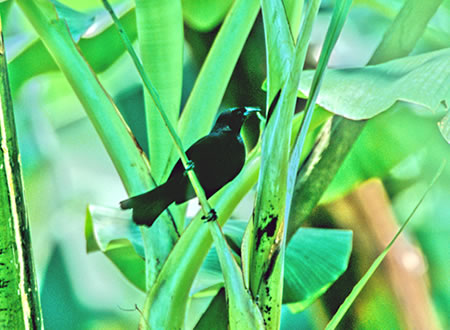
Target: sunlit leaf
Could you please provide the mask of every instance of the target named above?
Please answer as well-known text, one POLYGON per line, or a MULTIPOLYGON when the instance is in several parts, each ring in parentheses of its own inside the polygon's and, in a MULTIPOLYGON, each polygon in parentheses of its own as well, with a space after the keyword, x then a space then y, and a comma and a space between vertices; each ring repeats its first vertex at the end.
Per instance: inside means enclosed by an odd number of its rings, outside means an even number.
POLYGON ((300 228, 292 238, 287 248, 286 255, 283 303, 296 303, 297 307, 305 308, 326 291, 342 274, 347 268, 352 246, 352 232, 347 230, 341 230, 310 228, 300 228))
MULTIPOLYGON (((442 100, 450 100, 450 48, 441 50, 427 53, 420 55, 407 57, 381 64, 352 69, 331 69, 326 73, 317 102, 321 106, 327 110, 350 119, 360 120, 370 118, 388 109, 397 101, 404 101, 420 105, 432 110, 437 110, 442 100)), ((300 85, 300 98, 308 94, 313 72, 305 72, 300 85)))
POLYGON ((117 267, 122 274, 133 284, 138 288, 145 291, 145 272, 144 251, 142 239, 140 231, 136 225, 131 221, 131 214, 119 209, 90 205, 87 210, 85 229, 85 233, 87 244, 87 252, 92 252, 99 250, 105 254, 117 267))

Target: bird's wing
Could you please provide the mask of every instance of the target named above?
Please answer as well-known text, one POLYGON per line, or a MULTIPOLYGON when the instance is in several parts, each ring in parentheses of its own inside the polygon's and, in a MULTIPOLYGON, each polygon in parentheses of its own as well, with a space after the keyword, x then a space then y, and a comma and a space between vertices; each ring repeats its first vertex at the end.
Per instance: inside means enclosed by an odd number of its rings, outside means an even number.
MULTIPOLYGON (((211 161, 207 161, 215 156, 210 154, 221 149, 222 142, 219 136, 210 134, 201 138, 194 143, 186 152, 189 159, 194 162, 194 166, 200 166, 202 167, 210 165, 211 161)), ((178 160, 171 172, 169 178, 179 177, 185 170, 181 160, 178 160)))
POLYGON ((198 159, 202 159, 206 156, 211 154, 211 153, 215 152, 220 148, 223 143, 223 136, 214 134, 210 134, 205 136, 194 143, 186 152, 188 158, 194 161, 198 159))

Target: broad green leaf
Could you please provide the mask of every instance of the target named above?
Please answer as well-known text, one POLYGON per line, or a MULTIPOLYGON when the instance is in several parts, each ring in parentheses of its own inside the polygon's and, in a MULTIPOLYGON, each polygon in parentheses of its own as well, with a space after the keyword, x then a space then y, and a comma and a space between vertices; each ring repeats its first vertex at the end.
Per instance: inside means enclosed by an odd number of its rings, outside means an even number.
POLYGON ((131 220, 131 213, 120 209, 93 205, 89 205, 86 218, 87 252, 92 252, 96 250, 105 251, 108 249, 108 245, 113 241, 125 239, 134 247, 136 253, 141 259, 145 257, 144 249, 141 234, 139 228, 131 220), (91 245, 91 242, 95 242, 97 245, 91 245))
POLYGON ((13 3, 13 1, 4 1, 0 2, 0 16, 3 22, 7 22, 7 20, 9 16, 10 10, 13 3))
POLYGON ((141 233, 139 229, 131 220, 131 213, 118 209, 90 205, 87 210, 85 225, 85 236, 87 244, 87 253, 101 251, 112 261, 123 275, 134 285, 141 290, 145 292, 145 271, 144 250, 141 233))
MULTIPOLYGON (((211 304, 212 301, 220 290, 223 288, 223 284, 212 290, 207 292, 205 295, 201 294, 201 295, 192 296, 189 298, 188 309, 186 313, 185 321, 184 326, 185 329, 194 329, 196 325, 205 313, 211 304)), ((222 314, 227 317, 227 312, 222 314)))
POLYGON ((283 303, 295 303, 297 308, 304 309, 317 299, 321 295, 340 277, 347 268, 352 247, 352 232, 347 230, 322 229, 314 228, 300 228, 292 238, 287 247, 286 254, 283 303))
MULTIPOLYGON (((215 247, 212 247, 209 251, 196 277, 190 292, 191 295, 195 295, 209 291, 213 288, 217 287, 218 285, 223 286, 223 276, 221 270, 219 261, 215 247)), ((226 229, 227 225, 224 226, 224 232, 226 229)))
MULTIPOLYGON (((450 102, 450 48, 432 52, 425 54, 403 58, 381 64, 351 69, 332 69, 327 71, 322 87, 322 92, 317 99, 317 103, 327 110, 341 116, 354 120, 358 120, 370 118, 388 109, 398 101, 404 101, 420 105, 432 110, 437 110, 442 101, 450 102)), ((305 72, 300 85, 300 98, 308 94, 313 72, 305 72)))
POLYGON ((233 2, 233 0, 183 0, 182 2, 184 19, 187 25, 196 30, 203 32, 209 31, 213 29, 222 21, 233 2))

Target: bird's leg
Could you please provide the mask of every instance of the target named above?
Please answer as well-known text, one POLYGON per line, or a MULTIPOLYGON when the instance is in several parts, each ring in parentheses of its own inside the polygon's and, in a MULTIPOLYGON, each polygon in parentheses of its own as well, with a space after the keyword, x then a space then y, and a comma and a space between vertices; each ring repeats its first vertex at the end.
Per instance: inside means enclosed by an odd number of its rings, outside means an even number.
POLYGON ((189 160, 185 169, 184 174, 186 177, 189 170, 190 171, 194 169, 195 167, 195 165, 193 161, 191 160, 189 160))
POLYGON ((216 221, 218 217, 216 211, 213 209, 211 209, 206 217, 205 215, 200 218, 206 222, 215 221, 216 221))

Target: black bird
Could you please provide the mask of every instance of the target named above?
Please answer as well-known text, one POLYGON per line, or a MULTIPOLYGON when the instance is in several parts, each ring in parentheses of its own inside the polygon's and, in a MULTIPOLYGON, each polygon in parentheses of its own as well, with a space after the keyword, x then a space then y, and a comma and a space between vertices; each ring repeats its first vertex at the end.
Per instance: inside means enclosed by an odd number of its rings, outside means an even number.
MULTIPOLYGON (((237 176, 245 163, 245 147, 240 132, 242 126, 246 118, 252 113, 260 110, 253 108, 236 108, 223 111, 217 119, 210 133, 193 144, 186 152, 187 156, 193 163, 193 168, 208 198, 215 194, 218 190, 237 176)), ((181 204, 196 196, 181 160, 179 160, 175 165, 167 181, 163 184, 150 191, 120 202, 121 209, 133 209, 133 221, 139 225, 151 226, 160 214, 172 203, 181 204)))

